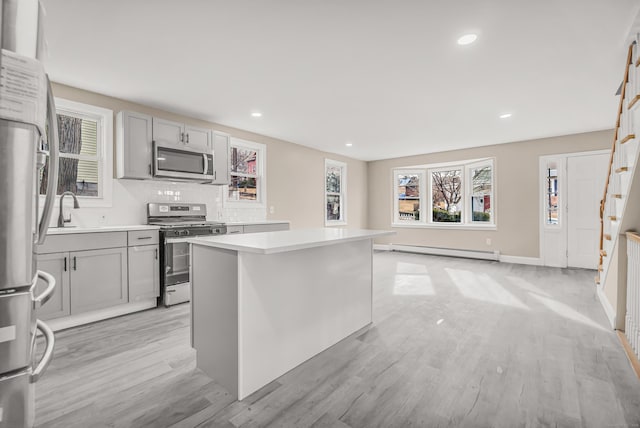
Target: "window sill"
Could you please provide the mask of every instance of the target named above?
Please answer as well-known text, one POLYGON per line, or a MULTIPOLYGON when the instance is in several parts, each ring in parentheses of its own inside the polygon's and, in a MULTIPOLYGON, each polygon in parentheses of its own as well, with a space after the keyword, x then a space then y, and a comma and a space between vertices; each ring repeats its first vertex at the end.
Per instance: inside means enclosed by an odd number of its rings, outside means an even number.
POLYGON ((391 226, 393 228, 416 228, 433 229, 456 230, 497 230, 497 226, 495 224, 485 225, 480 225, 462 224, 458 225, 448 224, 436 224, 430 223, 412 224, 396 223, 392 223, 391 226))

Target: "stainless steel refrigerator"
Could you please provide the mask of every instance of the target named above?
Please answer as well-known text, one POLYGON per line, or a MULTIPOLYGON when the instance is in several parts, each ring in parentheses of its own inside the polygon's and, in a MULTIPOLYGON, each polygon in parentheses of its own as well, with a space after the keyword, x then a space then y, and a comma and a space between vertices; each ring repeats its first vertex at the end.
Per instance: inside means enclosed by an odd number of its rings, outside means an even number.
POLYGON ((34 422, 35 408, 35 383, 44 372, 53 355, 54 336, 46 324, 37 319, 37 311, 48 299, 56 286, 52 276, 37 269, 36 247, 44 242, 57 188, 58 150, 56 113, 49 81, 40 62, 45 51, 42 30, 44 13, 38 0, 0 0, 0 44, 2 51, 0 58, 0 380, 0 428, 32 427, 34 422), (40 207, 40 189, 44 166, 48 159, 46 193, 42 207, 40 207), (36 350, 36 342, 44 344, 44 350, 36 350), (45 340, 35 341, 40 331, 45 340), (39 280, 47 286, 37 288, 39 280))

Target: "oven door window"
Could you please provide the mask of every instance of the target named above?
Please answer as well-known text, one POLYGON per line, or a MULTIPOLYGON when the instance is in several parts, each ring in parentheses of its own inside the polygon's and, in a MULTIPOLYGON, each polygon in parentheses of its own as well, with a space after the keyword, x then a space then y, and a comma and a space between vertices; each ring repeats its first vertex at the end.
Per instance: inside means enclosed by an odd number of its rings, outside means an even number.
POLYGON ((157 169, 163 171, 184 172, 198 174, 204 174, 205 168, 205 159, 203 155, 204 154, 173 149, 158 146, 156 159, 157 163, 157 169))
POLYGON ((167 243, 165 247, 165 285, 173 285, 190 281, 189 280, 189 244, 185 242, 179 242, 175 243, 167 243))

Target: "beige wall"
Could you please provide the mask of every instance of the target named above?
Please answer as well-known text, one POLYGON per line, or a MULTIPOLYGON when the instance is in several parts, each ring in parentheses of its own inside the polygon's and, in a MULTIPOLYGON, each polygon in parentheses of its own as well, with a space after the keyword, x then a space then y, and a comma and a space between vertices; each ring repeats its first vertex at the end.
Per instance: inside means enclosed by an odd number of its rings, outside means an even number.
MULTIPOLYGON (((324 227, 324 159, 328 158, 346 162, 348 167, 348 194, 347 219, 349 228, 365 228, 367 224, 366 200, 367 166, 366 162, 339 156, 253 133, 175 114, 119 99, 98 94, 59 84, 54 84, 54 96, 110 109, 115 115, 122 110, 130 110, 229 133, 234 137, 265 144, 267 148, 267 218, 291 221, 292 228, 324 227), (269 207, 273 207, 274 213, 269 215, 269 207)), ((198 186, 203 193, 211 193, 214 186, 198 186)), ((114 195, 114 210, 118 203, 114 195)), ((130 184, 139 186, 139 182, 130 184)), ((116 180, 123 182, 132 180, 116 180)))
POLYGON ((368 227, 374 229, 390 229, 393 216, 392 168, 492 157, 496 158, 497 230, 461 230, 425 228, 393 228, 397 235, 379 239, 377 243, 387 243, 489 251, 499 250, 501 254, 524 257, 539 257, 539 156, 544 155, 610 149, 613 136, 612 130, 594 132, 445 152, 370 162, 368 166, 369 185, 368 190, 368 227), (491 238, 491 245, 486 244, 486 238, 491 238))

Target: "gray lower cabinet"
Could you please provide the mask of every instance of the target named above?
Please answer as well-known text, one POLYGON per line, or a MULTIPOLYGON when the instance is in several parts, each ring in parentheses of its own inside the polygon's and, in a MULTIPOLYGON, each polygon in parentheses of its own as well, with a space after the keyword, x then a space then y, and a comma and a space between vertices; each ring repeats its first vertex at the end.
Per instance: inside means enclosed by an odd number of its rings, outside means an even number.
MULTIPOLYGON (((56 280, 56 287, 52 296, 48 302, 37 311, 40 319, 47 320, 123 304, 128 302, 127 277, 127 247, 84 251, 44 254, 38 255, 38 268, 53 275, 56 280)), ((43 292, 45 284, 38 281, 38 292, 43 292)))
POLYGON ((142 246, 133 246, 128 248, 129 282, 129 301, 132 302, 154 298, 159 296, 159 254, 157 245, 146 245, 142 246))
POLYGON ((75 314, 109 307, 128 302, 127 271, 127 248, 112 248, 98 250, 70 252, 71 278, 71 313, 75 314))
MULTIPOLYGON (((56 284, 53 294, 44 306, 38 309, 38 317, 45 320, 71 315, 70 300, 69 253, 60 253, 44 254, 38 256, 38 269, 46 272, 50 274, 55 278, 56 284)), ((39 279, 37 287, 38 293, 41 293, 48 285, 39 279)))

